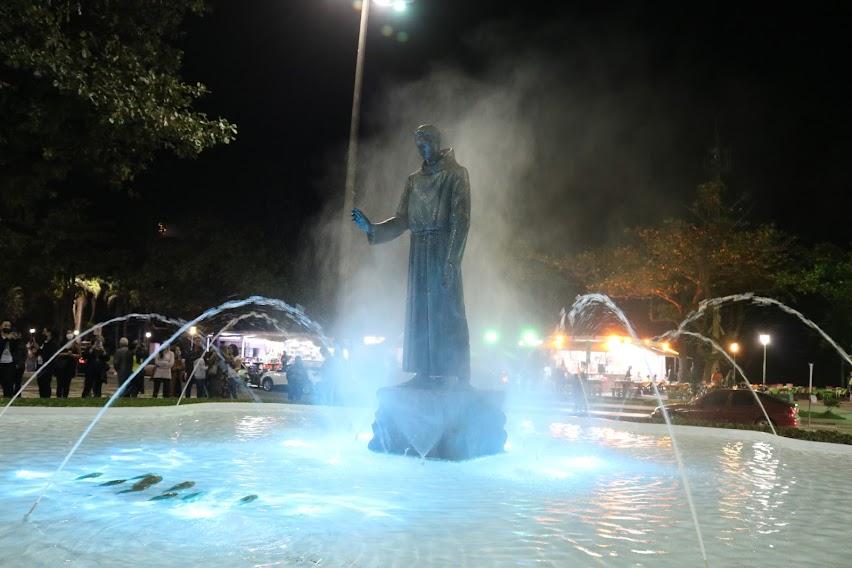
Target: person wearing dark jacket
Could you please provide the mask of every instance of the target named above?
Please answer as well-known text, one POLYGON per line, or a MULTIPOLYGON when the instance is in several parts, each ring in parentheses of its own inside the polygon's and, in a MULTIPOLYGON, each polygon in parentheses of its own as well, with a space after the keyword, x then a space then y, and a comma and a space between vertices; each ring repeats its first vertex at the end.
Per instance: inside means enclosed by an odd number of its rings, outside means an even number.
MULTIPOLYGON (((130 376, 132 374, 133 366, 132 355, 128 347, 129 341, 125 336, 119 339, 119 347, 113 355, 113 366, 116 372, 117 378, 117 388, 120 388, 130 376)), ((137 396, 133 384, 126 386, 122 396, 127 397, 132 397, 137 396)))
POLYGON ((20 335, 13 331, 11 322, 7 321, 3 321, 0 325, 0 385, 2 385, 3 395, 6 398, 12 398, 16 392, 15 385, 17 378, 23 371, 24 359, 22 356, 22 349, 20 335))
MULTIPOLYGON (((62 350, 55 361, 55 370, 57 378, 56 398, 68 398, 72 379, 76 375, 79 356, 79 345, 75 342, 69 347, 62 350)), ((70 341, 75 337, 71 331, 66 334, 66 340, 70 341)))
POLYGON ((309 380, 306 369, 300 356, 296 356, 293 364, 288 367, 286 377, 287 375, 288 400, 293 401, 300 401, 304 390, 309 380))
MULTIPOLYGON (((55 373, 55 365, 52 363, 42 367, 38 372, 37 383, 38 381, 39 395, 42 398, 51 398, 53 376, 55 373)), ((44 340, 40 347, 40 354, 42 359, 45 363, 58 351, 58 346, 51 330, 45 327, 42 333, 44 340)))
POLYGON ((91 394, 98 398, 101 398, 102 388, 102 383, 106 381, 107 366, 105 353, 103 349, 92 348, 88 354, 85 373, 84 388, 82 394, 82 398, 87 398, 91 394))

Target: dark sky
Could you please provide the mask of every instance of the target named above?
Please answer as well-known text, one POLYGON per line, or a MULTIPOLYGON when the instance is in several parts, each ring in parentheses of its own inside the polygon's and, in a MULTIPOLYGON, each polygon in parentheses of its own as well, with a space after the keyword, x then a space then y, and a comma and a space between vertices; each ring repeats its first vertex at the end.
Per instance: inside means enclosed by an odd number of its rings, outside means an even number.
MULTIPOLYGON (((572 206, 588 208, 590 219, 600 219, 572 233, 575 247, 601 243, 623 226, 679 213, 691 201, 695 186, 708 178, 702 164, 717 123, 724 145, 732 149, 733 169, 724 177, 731 193, 749 195, 753 222, 773 222, 809 243, 830 240, 847 247, 849 240, 846 194, 850 190, 849 156, 852 152, 849 25, 852 8, 844 2, 771 3, 745 2, 467 2, 455 0, 417 0, 404 15, 374 8, 368 39, 362 138, 367 140, 382 127, 382 111, 376 108, 389 88, 422 78, 437 66, 451 66, 472 76, 493 76, 498 61, 526 54, 550 68, 561 88, 577 88, 618 103, 616 116, 629 117, 629 125, 618 133, 624 144, 605 143, 588 175, 601 178, 588 186, 605 189, 572 206), (620 174, 621 183, 649 188, 643 195, 614 199, 622 188, 607 189, 605 171, 637 160, 648 162, 620 174), (390 38, 382 34, 383 25, 394 27, 390 38), (407 42, 397 41, 399 31, 407 33, 407 42), (631 156, 619 156, 620 148, 630 149, 631 156)), ((324 205, 342 192, 345 146, 348 134, 359 15, 348 0, 253 0, 249 2, 213 1, 210 15, 186 23, 185 77, 205 83, 213 91, 199 106, 209 114, 228 118, 240 126, 237 143, 210 151, 193 162, 164 158, 140 182, 147 194, 162 197, 148 202, 175 221, 195 212, 218 216, 227 222, 250 222, 277 236, 292 255, 324 205)), ((773 349, 799 364, 815 347, 810 340, 784 344, 785 321, 780 321, 773 349)), ((760 364, 757 349, 743 357, 756 373, 760 364)), ((566 138, 585 134, 567 131, 566 138)))
MULTIPOLYGON (((450 0, 419 0, 404 15, 374 8, 370 27, 364 99, 366 138, 376 126, 370 115, 371 101, 390 84, 416 79, 436 65, 452 61, 472 75, 489 66, 492 59, 532 47, 558 67, 560 59, 571 59, 570 81, 583 84, 606 78, 602 87, 612 91, 640 88, 663 101, 666 108, 649 112, 647 129, 660 119, 676 122, 675 139, 660 140, 660 197, 686 203, 692 188, 706 176, 701 163, 717 122, 725 145, 732 147, 734 168, 726 178, 732 192, 751 194, 755 221, 772 221, 811 240, 831 239, 847 245, 845 210, 837 206, 849 188, 848 156, 852 151, 848 28, 852 10, 839 1, 767 6, 762 3, 563 2, 462 2, 450 0), (384 24, 409 34, 405 44, 381 34, 384 24), (488 48, 475 42, 488 29, 488 48)), ((141 182, 147 187, 190 204, 207 195, 216 208, 227 199, 231 213, 250 214, 260 223, 274 223, 295 239, 303 224, 342 183, 343 154, 348 133, 358 16, 349 0, 253 0, 249 2, 213 1, 210 15, 188 22, 185 42, 187 78, 204 82, 213 92, 200 105, 206 112, 227 117, 240 127, 238 142, 188 162, 164 159, 141 182)))

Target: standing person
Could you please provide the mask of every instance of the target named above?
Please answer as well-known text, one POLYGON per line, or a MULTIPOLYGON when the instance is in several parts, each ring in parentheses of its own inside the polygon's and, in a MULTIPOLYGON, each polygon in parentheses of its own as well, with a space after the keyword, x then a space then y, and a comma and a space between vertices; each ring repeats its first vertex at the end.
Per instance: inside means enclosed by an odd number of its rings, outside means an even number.
POLYGON ((283 351, 280 358, 280 362, 281 368, 280 370, 282 374, 287 372, 287 370, 289 357, 286 351, 283 351))
POLYGON ((339 361, 336 356, 323 346, 319 349, 324 360, 319 372, 320 374, 322 386, 322 399, 325 404, 333 405, 338 402, 338 396, 340 376, 341 375, 339 361))
MULTIPOLYGON (((115 370, 117 378, 117 388, 120 388, 130 376, 133 370, 133 357, 128 347, 129 341, 125 336, 119 339, 119 347, 113 355, 113 366, 115 370)), ((126 386, 122 396, 127 397, 135 397, 136 395, 134 384, 126 386)))
POLYGON ((195 382, 195 372, 198 359, 202 358, 203 354, 200 345, 193 343, 187 356, 186 361, 186 371, 187 375, 186 378, 187 384, 185 392, 185 395, 188 399, 191 394, 192 387, 195 382))
POLYGON ((105 358, 105 352, 101 349, 93 348, 89 350, 84 376, 84 386, 82 394, 82 398, 88 398, 92 393, 96 398, 101 398, 102 389, 102 385, 106 380, 107 365, 105 358))
MULTIPOLYGON (((141 342, 137 340, 134 342, 133 355, 133 372, 137 371, 147 357, 146 351, 141 342)), ((141 368, 134 379, 133 391, 134 389, 134 397, 145 392, 144 386, 145 374, 144 369, 141 368)))
POLYGON ((31 374, 38 370, 38 368, 42 365, 43 361, 40 355, 40 349, 34 337, 31 337, 26 346, 27 352, 24 371, 31 374))
MULTIPOLYGON (((74 343, 62 350, 55 361, 56 365, 57 385, 56 398, 68 398, 70 390, 70 385, 73 378, 76 374, 79 356, 79 346, 77 342, 74 343)), ((66 333, 66 341, 70 341, 74 339, 74 334, 70 331, 66 333)))
POLYGON ((293 364, 289 366, 287 371, 288 391, 288 399, 291 401, 301 401, 303 392, 308 380, 307 371, 300 356, 296 356, 293 364))
POLYGON ((10 321, 3 321, 0 325, 0 385, 2 385, 3 395, 6 398, 12 398, 17 391, 14 389, 19 367, 23 367, 23 362, 20 358, 20 335, 12 329, 12 325, 10 321))
POLYGON ((175 363, 174 353, 168 346, 165 349, 161 350, 155 360, 155 369, 152 379, 153 383, 153 398, 157 398, 162 387, 163 398, 171 396, 170 389, 172 381, 172 369, 175 363))
POLYGON ((715 389, 717 388, 721 388, 722 384, 723 376, 718 367, 715 367, 711 375, 710 380, 710 387, 715 389))
MULTIPOLYGON (((53 375, 55 374, 55 365, 52 363, 40 369, 37 380, 39 391, 40 398, 50 398, 51 396, 53 375)), ((43 361, 49 360, 58 351, 58 346, 51 330, 45 327, 42 331, 44 340, 40 347, 40 355, 43 361)))
POLYGON ((218 398, 222 397, 221 379, 220 375, 219 360, 219 355, 211 350, 206 354, 205 361, 207 369, 206 375, 207 381, 208 397, 218 398))
POLYGON ((174 355, 174 365, 172 368, 172 379, 171 390, 172 396, 179 397, 183 389, 183 384, 185 377, 186 363, 181 350, 179 346, 175 346, 173 351, 174 355))
POLYGON ((188 383, 185 396, 187 398, 191 398, 192 390, 192 386, 196 385, 196 398, 208 398, 207 385, 207 359, 203 356, 199 356, 195 360, 188 383))
POLYGON ((235 345, 231 345, 225 352, 225 357, 223 374, 226 378, 229 398, 235 401, 238 397, 237 395, 240 379, 237 372, 241 364, 241 359, 238 355, 238 352, 235 345))

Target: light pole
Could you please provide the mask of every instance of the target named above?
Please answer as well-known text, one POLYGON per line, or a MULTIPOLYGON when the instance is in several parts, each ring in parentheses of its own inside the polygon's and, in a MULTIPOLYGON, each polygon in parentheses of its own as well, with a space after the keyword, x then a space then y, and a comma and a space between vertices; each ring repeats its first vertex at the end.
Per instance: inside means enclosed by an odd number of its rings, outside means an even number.
POLYGON ((734 375, 734 385, 738 384, 737 383, 737 370, 736 359, 740 349, 740 345, 736 342, 732 342, 729 346, 729 350, 732 355, 732 357, 734 364, 734 369, 733 367, 734 375))
POLYGON ((352 237, 352 222, 350 217, 355 201, 355 189, 361 101, 367 30, 371 5, 374 1, 379 6, 390 7, 397 12, 404 12, 411 0, 362 0, 360 9, 361 13, 352 104, 350 130, 346 166, 346 172, 340 244, 339 281, 338 303, 341 317, 345 310, 345 305, 349 273, 349 248, 352 237))
POLYGON ((766 385, 766 365, 767 347, 770 343, 771 339, 770 335, 766 334, 759 334, 759 341, 763 347, 763 370, 762 383, 765 388, 766 385))

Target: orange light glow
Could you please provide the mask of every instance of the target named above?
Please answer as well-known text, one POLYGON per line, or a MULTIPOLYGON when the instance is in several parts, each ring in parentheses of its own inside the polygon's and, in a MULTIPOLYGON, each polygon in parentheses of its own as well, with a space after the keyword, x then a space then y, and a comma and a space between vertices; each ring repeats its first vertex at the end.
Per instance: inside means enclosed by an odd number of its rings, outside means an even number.
POLYGON ((622 338, 616 335, 611 335, 607 340, 607 350, 614 350, 618 348, 621 344, 622 338))

